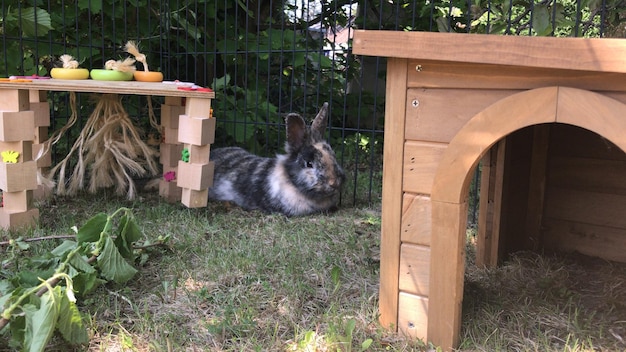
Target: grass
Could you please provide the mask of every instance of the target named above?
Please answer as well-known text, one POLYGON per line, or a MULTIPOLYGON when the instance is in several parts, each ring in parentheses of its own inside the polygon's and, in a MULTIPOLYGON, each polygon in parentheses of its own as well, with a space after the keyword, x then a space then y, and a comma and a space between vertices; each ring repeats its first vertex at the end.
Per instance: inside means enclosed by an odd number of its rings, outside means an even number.
MULTIPOLYGON (((142 194, 140 200, 129 202, 102 192, 96 196, 56 197, 39 205, 41 211, 40 228, 28 233, 27 237, 67 234, 71 226, 79 226, 99 211, 110 213, 122 206, 131 207, 147 238, 170 236, 166 246, 149 250, 137 276, 124 286, 106 285, 81 300, 81 310, 85 312, 92 338, 89 346, 77 350, 100 351, 359 351, 366 346, 368 351, 428 351, 421 341, 412 341, 386 331, 377 322, 380 231, 380 209, 346 206, 331 214, 294 218, 250 212, 211 202, 207 208, 189 209, 179 204, 169 204, 152 194, 142 194)), ((619 338, 626 338, 626 266, 608 262, 520 253, 497 269, 478 269, 471 265, 467 268, 461 351, 618 351, 626 348, 619 338)), ((56 243, 33 243, 33 252, 46 251, 56 243)), ((49 350, 69 350, 56 340, 49 350)))

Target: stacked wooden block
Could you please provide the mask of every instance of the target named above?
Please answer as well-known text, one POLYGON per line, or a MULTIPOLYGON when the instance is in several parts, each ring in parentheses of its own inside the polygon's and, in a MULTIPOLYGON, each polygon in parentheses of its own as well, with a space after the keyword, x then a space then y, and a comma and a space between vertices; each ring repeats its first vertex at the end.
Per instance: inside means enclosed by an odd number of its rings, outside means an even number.
POLYGON ((178 162, 181 158, 181 154, 183 147, 178 141, 179 116, 185 113, 184 98, 180 97, 165 97, 165 102, 161 107, 161 124, 162 142, 160 145, 160 160, 163 170, 163 177, 160 182, 159 187, 159 194, 169 202, 177 202, 181 200, 182 191, 177 185, 176 179, 178 171, 178 162))
POLYGON ((164 140, 161 146, 161 162, 163 166, 164 177, 160 184, 160 195, 171 201, 180 201, 189 208, 206 207, 208 199, 208 188, 212 185, 213 173, 213 164, 209 162, 210 146, 214 142, 215 128, 215 120, 211 115, 211 99, 187 98, 184 104, 180 98, 167 98, 162 108, 162 123, 164 140))
MULTIPOLYGON (((36 162, 38 172, 43 175, 52 164, 51 154, 49 151, 43 154, 44 143, 48 138, 48 128, 50 125, 50 106, 47 100, 47 91, 34 90, 30 90, 29 100, 30 102, 30 110, 34 111, 35 121, 34 138, 32 152, 32 157, 36 162)), ((44 199, 51 195, 51 189, 41 184, 34 191, 34 199, 44 199)))
POLYGON ((179 121, 178 139, 183 145, 183 157, 178 163, 178 170, 177 185, 182 188, 182 197, 181 202, 188 207, 193 208, 206 206, 208 201, 208 188, 212 185, 213 177, 213 163, 209 162, 210 147, 214 140, 215 130, 215 120, 211 115, 211 99, 188 98, 185 105, 185 114, 180 116, 179 121))
MULTIPOLYGON (((0 226, 6 229, 10 229, 34 225, 39 216, 38 209, 34 208, 32 203, 34 190, 38 189, 37 174, 37 162, 33 160, 33 142, 35 138, 36 114, 31 108, 29 91, 22 89, 13 89, 9 90, 0 90, 0 152, 2 156, 0 163, 0 187, 2 191, 3 203, 0 209, 0 226)), ((36 103, 32 105, 37 109, 42 108, 36 103)))

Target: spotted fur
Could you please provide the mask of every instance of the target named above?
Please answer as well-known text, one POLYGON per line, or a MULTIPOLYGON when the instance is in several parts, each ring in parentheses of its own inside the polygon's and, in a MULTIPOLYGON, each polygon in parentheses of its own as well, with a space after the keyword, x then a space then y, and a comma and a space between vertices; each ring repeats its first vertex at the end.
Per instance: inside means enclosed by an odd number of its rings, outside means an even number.
POLYGON ((286 116, 287 139, 285 147, 286 154, 270 158, 259 157, 237 147, 219 148, 211 151, 211 159, 215 164, 213 185, 209 190, 209 199, 233 202, 247 210, 258 209, 267 212, 276 212, 291 216, 304 215, 328 210, 336 206, 345 176, 344 172, 337 162, 333 150, 323 137, 326 124, 328 104, 325 103, 309 128, 301 116, 293 113, 286 116))

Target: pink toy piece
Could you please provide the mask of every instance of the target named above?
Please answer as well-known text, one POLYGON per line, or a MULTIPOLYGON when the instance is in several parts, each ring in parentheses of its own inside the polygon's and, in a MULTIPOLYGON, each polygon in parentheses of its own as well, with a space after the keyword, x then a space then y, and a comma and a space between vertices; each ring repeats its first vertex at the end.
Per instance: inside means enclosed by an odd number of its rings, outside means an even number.
POLYGON ((176 180, 176 173, 173 171, 169 171, 165 173, 164 172, 163 176, 165 180, 165 181, 170 182, 176 180))

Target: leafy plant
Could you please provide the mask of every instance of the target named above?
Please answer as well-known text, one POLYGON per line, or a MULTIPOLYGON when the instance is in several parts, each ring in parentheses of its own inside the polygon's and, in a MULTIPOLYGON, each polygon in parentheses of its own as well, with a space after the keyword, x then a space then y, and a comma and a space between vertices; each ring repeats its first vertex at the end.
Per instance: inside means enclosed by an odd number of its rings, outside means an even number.
MULTIPOLYGON (((131 209, 121 208, 109 215, 101 212, 90 219, 76 231, 75 241, 66 239, 56 248, 40 257, 23 258, 24 263, 15 263, 16 271, 3 270, 0 282, 0 306, 3 310, 0 320, 0 333, 10 335, 9 343, 12 347, 30 351, 43 351, 55 332, 59 333, 69 344, 86 344, 88 340, 86 328, 77 305, 76 295, 83 297, 102 283, 111 282, 121 284, 131 279, 138 272, 131 263, 140 258, 141 253, 133 248, 133 244, 141 239, 143 235, 132 214, 131 209)), ((11 251, 29 249, 22 240, 8 242, 11 251)), ((3 268, 9 263, 3 262, 3 268)))

